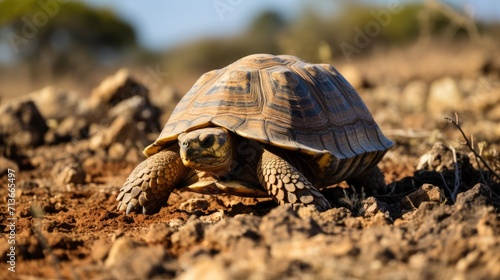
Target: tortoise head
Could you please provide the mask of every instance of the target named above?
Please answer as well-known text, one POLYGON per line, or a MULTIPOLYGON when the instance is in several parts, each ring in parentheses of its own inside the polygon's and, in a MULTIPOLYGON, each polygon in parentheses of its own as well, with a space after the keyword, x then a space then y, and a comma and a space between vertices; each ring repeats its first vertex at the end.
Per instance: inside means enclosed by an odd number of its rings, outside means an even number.
POLYGON ((180 134, 178 138, 180 149, 180 155, 184 165, 194 169, 208 172, 217 176, 224 176, 231 171, 233 162, 233 154, 232 135, 225 128, 215 127, 210 128, 202 128, 189 132, 180 134))

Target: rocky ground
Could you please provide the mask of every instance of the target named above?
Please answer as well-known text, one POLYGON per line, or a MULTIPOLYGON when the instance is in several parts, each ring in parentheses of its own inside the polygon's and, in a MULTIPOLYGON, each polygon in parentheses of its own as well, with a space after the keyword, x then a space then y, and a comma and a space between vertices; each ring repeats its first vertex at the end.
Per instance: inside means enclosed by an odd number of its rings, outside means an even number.
POLYGON ((356 192, 344 183, 323 192, 336 207, 321 213, 306 207, 294 211, 288 206, 279 206, 270 199, 241 198, 228 195, 210 196, 184 192, 173 193, 167 205, 157 214, 146 216, 134 214, 127 216, 116 210, 116 194, 131 170, 143 159, 141 149, 155 139, 165 118, 179 97, 150 92, 125 70, 106 79, 83 101, 64 90, 49 87, 27 96, 2 100, 0 126, 0 175, 2 179, 0 214, 2 236, 0 242, 0 278, 8 279, 276 279, 500 279, 500 85, 500 65, 490 52, 475 48, 440 53, 438 62, 435 54, 419 57, 419 62, 396 63, 400 72, 383 68, 387 61, 397 60, 401 53, 387 54, 383 63, 377 58, 338 67, 358 90, 384 131, 396 144, 379 165, 391 190, 387 195, 368 196, 363 192, 356 192), (15 246, 15 273, 9 271, 10 263, 11 245, 15 246), (476 154, 465 143, 459 129, 463 130, 476 154), (455 122, 457 111, 459 128, 442 117, 447 115, 455 122), (445 63, 459 56, 464 64, 445 63), (10 209, 17 219, 12 223, 10 209))

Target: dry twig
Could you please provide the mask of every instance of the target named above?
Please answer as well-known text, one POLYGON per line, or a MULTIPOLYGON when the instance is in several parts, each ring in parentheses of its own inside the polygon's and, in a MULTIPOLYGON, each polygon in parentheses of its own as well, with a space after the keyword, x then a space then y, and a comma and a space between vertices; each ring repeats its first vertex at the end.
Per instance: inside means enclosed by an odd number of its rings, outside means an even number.
POLYGON ((479 159, 492 175, 493 176, 500 180, 500 175, 494 171, 492 167, 489 164, 474 148, 471 143, 471 142, 466 136, 459 123, 458 113, 455 113, 455 120, 449 117, 445 117, 445 119, 452 123, 460 132, 465 141, 465 143, 475 156, 477 161, 479 159))

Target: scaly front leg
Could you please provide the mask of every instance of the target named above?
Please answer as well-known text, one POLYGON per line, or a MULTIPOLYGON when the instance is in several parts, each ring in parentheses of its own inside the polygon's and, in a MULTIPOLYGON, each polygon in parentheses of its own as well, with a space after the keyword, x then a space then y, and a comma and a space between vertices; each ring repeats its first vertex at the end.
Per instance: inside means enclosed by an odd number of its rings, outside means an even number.
POLYGON ((274 153, 264 150, 262 157, 257 169, 257 173, 261 184, 265 187, 270 195, 280 204, 286 204, 288 203, 293 205, 297 204, 310 205, 315 206, 318 210, 323 211, 331 208, 331 206, 327 199, 318 191, 300 171, 284 159, 274 153))
POLYGON ((144 214, 153 214, 158 212, 166 203, 170 194, 185 177, 190 169, 184 166, 178 153, 171 150, 164 150, 151 156, 137 166, 126 180, 117 197, 119 211, 126 211, 126 215, 132 212, 141 212, 144 214))

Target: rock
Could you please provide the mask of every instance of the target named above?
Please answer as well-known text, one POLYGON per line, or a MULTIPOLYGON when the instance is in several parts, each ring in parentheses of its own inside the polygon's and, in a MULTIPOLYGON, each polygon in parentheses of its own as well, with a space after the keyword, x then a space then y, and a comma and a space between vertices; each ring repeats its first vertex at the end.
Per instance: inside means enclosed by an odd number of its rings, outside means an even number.
POLYGON ((342 225, 346 219, 350 218, 352 214, 351 211, 344 207, 335 207, 320 213, 320 218, 315 221, 323 228, 328 227, 335 227, 339 225, 342 225))
POLYGON ((365 199, 361 202, 361 206, 359 210, 359 214, 364 217, 367 218, 373 218, 379 213, 380 213, 388 219, 390 219, 390 208, 388 204, 374 197, 367 197, 369 198, 365 199))
POLYGON ((112 119, 122 116, 132 116, 132 119, 139 125, 143 126, 146 132, 160 132, 160 125, 158 121, 160 114, 158 108, 150 104, 147 97, 141 96, 133 96, 129 98, 120 102, 110 109, 108 113, 108 117, 112 119))
POLYGON ((68 117, 75 115, 78 102, 79 102, 79 98, 76 93, 61 89, 56 88, 53 86, 48 86, 40 90, 32 93, 28 97, 33 100, 40 112, 45 119, 53 119, 59 122, 68 117))
POLYGON ((414 209, 419 208, 420 204, 423 202, 429 201, 440 202, 442 198, 441 191, 438 187, 431 184, 423 184, 420 188, 404 197, 401 201, 401 204, 404 209, 410 210, 414 209))
POLYGON ((204 198, 192 198, 187 201, 182 203, 179 207, 180 210, 183 210, 190 213, 194 212, 197 210, 205 210, 209 207, 210 203, 204 198))
POLYGON ((110 268, 114 266, 118 263, 123 259, 125 255, 130 255, 134 248, 138 247, 138 243, 135 242, 126 237, 122 237, 122 238, 117 239, 113 244, 110 250, 107 258, 104 264, 106 268, 110 268))
POLYGON ((144 240, 148 243, 163 243, 176 231, 166 223, 157 223, 155 224, 151 224, 148 232, 144 238, 144 240))
POLYGON ((161 127, 158 121, 160 114, 159 109, 150 103, 148 89, 134 79, 126 69, 121 69, 116 74, 105 79, 98 87, 93 90, 87 103, 82 106, 82 110, 89 121, 93 123, 110 123, 118 117, 122 117, 126 116, 138 123, 144 125, 143 129, 148 132, 159 132, 161 127))
MULTIPOLYGON (((456 168, 453 151, 441 142, 436 142, 431 149, 431 150, 420 157, 419 162, 416 168, 418 170, 424 170, 442 172, 442 171, 455 170, 456 168)), ((456 157, 457 161, 457 166, 463 166, 470 165, 469 157, 465 153, 455 150, 456 157)))
POLYGON ((435 117, 441 118, 443 115, 458 111, 462 109, 463 96, 459 89, 455 80, 449 77, 446 77, 439 80, 433 82, 430 87, 429 96, 427 100, 427 108, 430 113, 435 117))
POLYGON ((184 248, 192 246, 204 239, 205 229, 205 225, 196 216, 192 215, 185 224, 185 225, 179 228, 179 230, 172 234, 171 239, 172 243, 177 243, 179 246, 184 248))
POLYGON ((92 149, 105 148, 109 148, 112 144, 117 143, 121 143, 126 146, 130 146, 135 145, 138 140, 142 145, 146 145, 148 142, 145 135, 145 132, 140 130, 135 124, 135 122, 126 116, 120 116, 113 121, 109 127, 100 127, 102 128, 97 130, 90 140, 90 145, 92 149))
POLYGON ((405 112, 410 112, 408 113, 417 112, 423 112, 425 108, 426 103, 428 86, 424 81, 420 80, 415 80, 408 83, 404 88, 402 92, 401 100, 400 105, 401 103, 401 109, 405 112))
POLYGON ((86 174, 84 169, 79 165, 71 165, 73 166, 69 166, 65 167, 59 177, 59 182, 63 184, 84 184, 85 182, 85 178, 86 174))
POLYGON ((59 137, 66 137, 77 140, 89 137, 88 136, 88 123, 83 118, 77 117, 71 117, 71 116, 64 119, 57 127, 56 132, 59 137))
POLYGON ((59 123, 55 120, 52 126, 51 124, 50 130, 46 133, 45 138, 45 143, 51 144, 55 144, 63 142, 68 142, 74 140, 80 140, 89 137, 88 128, 89 130, 87 121, 83 118, 70 116, 64 119, 59 123))
POLYGON ((320 219, 320 212, 315 208, 317 207, 311 207, 302 205, 298 205, 297 209, 296 210, 298 216, 302 218, 312 218, 316 221, 320 219))
POLYGON ((228 250, 233 247, 242 239, 248 239, 255 243, 260 240, 259 225, 262 218, 249 215, 238 215, 235 217, 226 219, 208 228, 205 234, 204 244, 211 247, 221 250, 228 250))
POLYGON ((263 217, 259 227, 259 232, 264 238, 265 244, 270 244, 292 238, 302 239, 313 236, 321 232, 321 229, 317 223, 311 218, 300 218, 295 211, 292 210, 292 206, 288 205, 280 205, 263 217))
POLYGON ((227 217, 222 209, 209 215, 201 216, 200 219, 202 222, 210 224, 214 224, 219 222, 227 218, 227 217))
POLYGON ((305 207, 301 206, 297 211, 298 216, 304 219, 312 218, 314 222, 320 226, 322 232, 332 234, 337 234, 343 230, 344 220, 351 216, 351 212, 347 208, 341 207, 336 207, 332 208, 320 213, 316 208, 312 207, 305 207))
POLYGON ((436 142, 430 151, 424 154, 419 160, 415 176, 424 179, 419 183, 430 183, 441 188, 447 200, 454 202, 458 193, 468 190, 472 186, 481 181, 482 175, 472 165, 467 154, 459 149, 452 150, 442 143, 436 142))
POLYGON ((148 93, 148 89, 134 79, 127 69, 122 68, 113 75, 106 78, 93 90, 89 99, 89 106, 92 108, 102 108, 100 107, 110 108, 122 101, 134 96, 140 96, 147 97, 148 93))
POLYGON ((56 183, 64 186, 68 184, 85 184, 86 173, 81 164, 77 162, 70 162, 72 163, 67 163, 55 164, 52 170, 52 174, 55 179, 56 183))
POLYGON ((115 241, 104 264, 105 268, 110 271, 113 276, 118 279, 148 279, 156 277, 160 278, 171 277, 173 273, 166 270, 165 267, 166 263, 165 258, 166 253, 164 248, 160 245, 150 246, 143 246, 124 237, 122 237, 115 241))
POLYGON ((464 192, 458 194, 454 207, 458 210, 469 209, 475 207, 481 206, 490 205, 492 200, 492 194, 491 189, 487 186, 483 184, 478 183, 471 189, 464 192))
POLYGON ((0 107, 0 115, 2 116, 0 119, 0 142, 2 145, 1 155, 9 157, 13 150, 19 150, 40 145, 44 143, 44 136, 48 129, 45 120, 38 110, 34 102, 30 100, 25 101, 14 101, 2 104, 0 107))

